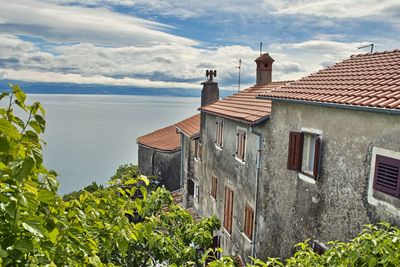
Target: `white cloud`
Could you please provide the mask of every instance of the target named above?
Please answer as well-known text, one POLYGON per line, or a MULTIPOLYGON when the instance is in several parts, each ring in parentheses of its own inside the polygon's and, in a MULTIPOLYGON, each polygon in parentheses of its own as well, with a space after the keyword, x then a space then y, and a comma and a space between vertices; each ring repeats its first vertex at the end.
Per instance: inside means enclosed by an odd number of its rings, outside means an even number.
POLYGON ((42 72, 26 70, 0 69, 0 73, 4 73, 3 79, 9 79, 33 82, 62 83, 94 84, 116 85, 131 86, 147 88, 180 88, 185 89, 194 88, 198 88, 197 84, 190 83, 174 82, 154 81, 146 79, 141 79, 127 78, 117 79, 98 75, 92 76, 83 76, 79 74, 67 74, 52 72, 42 72))
POLYGON ((167 43, 175 43, 187 45, 196 45, 196 41, 167 33, 170 26, 155 22, 113 12, 104 8, 91 8, 72 6, 63 6, 50 3, 45 3, 34 0, 0 0, 0 16, 4 22, 1 25, 3 31, 7 31, 16 34, 22 34, 41 37, 48 40, 56 42, 87 42, 99 45, 147 45, 167 43))
POLYGON ((53 0, 53 2, 68 4, 95 5, 99 6, 106 5, 110 6, 114 5, 135 6, 142 9, 143 13, 149 11, 168 16, 174 16, 183 18, 207 16, 222 12, 251 17, 255 15, 264 17, 268 14, 288 15, 303 14, 313 16, 321 16, 335 18, 350 18, 373 17, 384 19, 390 18, 400 20, 400 2, 397 0, 353 0, 349 1, 335 0, 266 0, 262 1, 256 0, 250 0, 246 1, 238 0, 218 0, 210 1, 206 3, 198 0, 188 0, 184 1, 176 0, 53 0))

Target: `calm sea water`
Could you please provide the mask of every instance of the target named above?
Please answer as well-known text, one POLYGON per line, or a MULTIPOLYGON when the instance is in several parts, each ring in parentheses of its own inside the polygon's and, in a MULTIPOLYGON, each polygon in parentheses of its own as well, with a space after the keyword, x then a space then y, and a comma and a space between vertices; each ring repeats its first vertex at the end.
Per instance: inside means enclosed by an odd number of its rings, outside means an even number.
POLYGON ((59 193, 63 194, 80 189, 94 181, 104 184, 112 176, 119 165, 127 163, 137 164, 137 149, 136 138, 157 129, 170 125, 195 114, 200 104, 200 98, 184 97, 150 96, 83 95, 31 95, 27 96, 29 101, 40 101, 46 110, 47 127, 44 137, 47 144, 44 150, 45 165, 49 168, 58 171, 60 184, 59 193))

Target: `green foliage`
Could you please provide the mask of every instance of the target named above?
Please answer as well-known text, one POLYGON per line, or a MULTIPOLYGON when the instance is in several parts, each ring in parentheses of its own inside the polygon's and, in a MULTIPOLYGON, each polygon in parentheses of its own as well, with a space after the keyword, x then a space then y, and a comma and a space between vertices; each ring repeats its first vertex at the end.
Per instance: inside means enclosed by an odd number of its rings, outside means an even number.
MULTIPOLYGON (((211 246, 212 240, 211 232, 220 227, 219 221, 214 217, 195 222, 188 212, 175 205, 169 192, 163 188, 158 188, 153 191, 148 190, 149 180, 145 177, 137 175, 124 175, 119 183, 114 182, 111 186, 104 188, 93 184, 65 201, 57 193, 58 184, 55 172, 46 169, 43 164, 42 149, 43 141, 39 138, 45 129, 45 113, 40 103, 25 104, 26 96, 18 86, 12 85, 11 91, 0 94, 0 99, 7 100, 6 108, 0 108, 0 262, 2 266, 148 266, 160 263, 164 265, 189 266, 199 264, 202 256, 195 248, 211 246), (13 108, 18 108, 25 113, 26 119, 15 116, 13 108), (139 191, 141 197, 136 197, 139 191)), ((129 166, 122 172, 134 170, 134 166, 129 166)))

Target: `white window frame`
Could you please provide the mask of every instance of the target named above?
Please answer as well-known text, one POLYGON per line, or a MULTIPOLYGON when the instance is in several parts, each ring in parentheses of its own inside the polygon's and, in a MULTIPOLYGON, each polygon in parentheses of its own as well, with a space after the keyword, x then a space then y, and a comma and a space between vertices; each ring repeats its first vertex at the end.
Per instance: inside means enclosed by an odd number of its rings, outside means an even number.
MULTIPOLYGON (((396 159, 400 159, 400 152, 390 150, 377 147, 373 147, 372 152, 371 161, 370 174, 368 188, 368 195, 367 197, 368 203, 374 206, 379 207, 388 212, 400 218, 400 211, 397 207, 390 203, 380 199, 375 198, 373 194, 375 190, 373 188, 374 178, 375 174, 376 156, 380 155, 396 159)), ((396 199, 396 198, 390 195, 380 192, 383 194, 389 199, 391 198, 396 199)))
MULTIPOLYGON (((308 170, 303 169, 304 166, 303 161, 305 159, 302 159, 301 168, 301 172, 298 173, 298 178, 302 180, 312 184, 316 184, 316 180, 312 177, 310 177, 314 175, 314 171, 312 170, 311 174, 308 170)), ((321 139, 321 143, 322 141, 322 131, 318 129, 308 128, 303 128, 302 126, 301 131, 304 135, 304 139, 307 136, 319 136, 321 139)), ((305 149, 305 140, 303 140, 303 153, 302 157, 303 157, 305 149)), ((308 165, 310 164, 309 159, 310 161, 310 157, 307 162, 307 166, 308 165)), ((309 146, 307 150, 309 153, 309 146)), ((315 149, 315 143, 314 145, 314 151, 315 149)), ((314 153, 314 158, 315 156, 315 151, 314 153)))
POLYGON ((245 138, 244 142, 245 142, 243 159, 239 158, 237 153, 236 152, 238 152, 238 138, 236 138, 236 144, 235 149, 236 149, 235 155, 235 159, 242 164, 245 164, 246 160, 247 152, 246 154, 248 139, 248 133, 246 128, 241 127, 237 127, 236 130, 236 134, 239 134, 239 131, 245 132, 245 138))
POLYGON ((217 149, 222 150, 223 148, 224 140, 223 135, 224 137, 224 120, 217 120, 216 122, 215 139, 215 145, 217 149), (219 132, 220 134, 220 139, 221 137, 220 143, 220 145, 218 141, 219 141, 219 132), (221 130, 221 134, 220 132, 221 130))

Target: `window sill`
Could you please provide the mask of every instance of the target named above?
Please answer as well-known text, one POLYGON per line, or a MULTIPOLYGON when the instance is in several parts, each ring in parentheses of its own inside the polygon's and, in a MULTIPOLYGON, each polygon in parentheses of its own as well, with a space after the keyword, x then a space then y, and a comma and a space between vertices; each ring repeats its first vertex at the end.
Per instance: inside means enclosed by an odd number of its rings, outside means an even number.
POLYGON ((245 163, 246 161, 241 159, 236 156, 235 157, 235 158, 240 164, 245 165, 245 163))
POLYGON ((316 184, 316 180, 315 180, 309 176, 305 174, 301 173, 298 173, 298 178, 304 181, 312 184, 316 184))
POLYGON ((241 234, 245 239, 248 243, 249 241, 249 244, 252 244, 253 243, 251 239, 243 232, 241 232, 241 234))
POLYGON ((231 238, 231 234, 223 227, 223 232, 230 238, 231 238))

